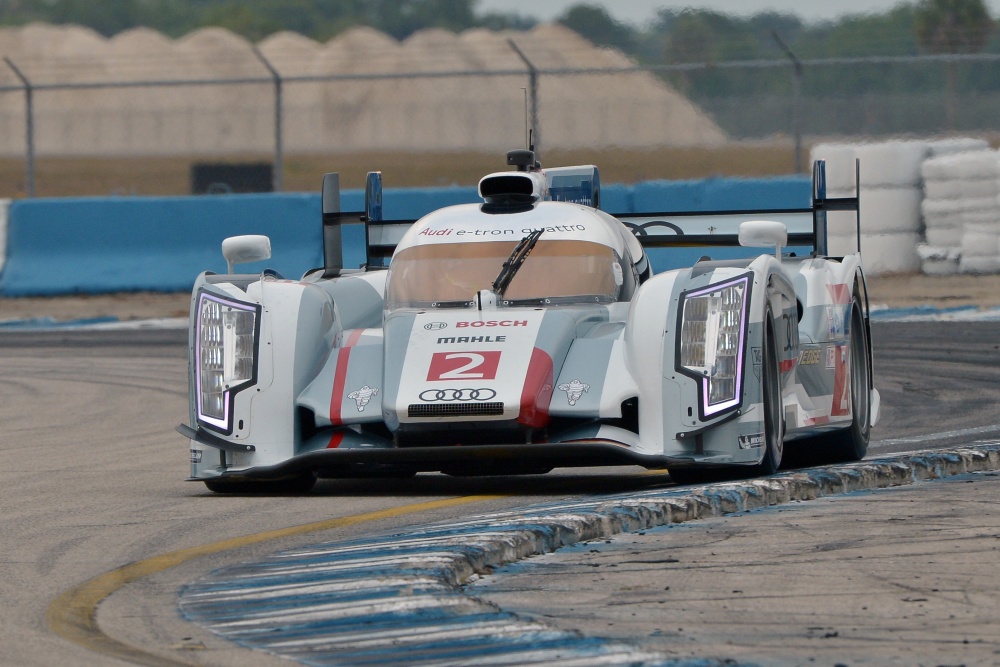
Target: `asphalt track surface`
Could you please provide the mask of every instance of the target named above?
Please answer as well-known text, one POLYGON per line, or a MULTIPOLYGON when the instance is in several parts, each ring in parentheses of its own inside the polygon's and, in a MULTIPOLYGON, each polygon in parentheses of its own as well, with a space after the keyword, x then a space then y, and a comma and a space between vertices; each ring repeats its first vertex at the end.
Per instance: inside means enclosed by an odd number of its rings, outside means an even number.
MULTIPOLYGON (((201 484, 185 483, 187 444, 172 428, 186 416, 185 331, 5 332, 0 337, 0 447, 4 453, 0 481, 2 551, 0 665, 278 665, 287 661, 238 648, 181 619, 176 606, 181 586, 216 568, 257 558, 281 549, 328 540, 351 539, 417 524, 598 494, 648 490, 671 485, 668 477, 633 468, 560 471, 541 477, 465 479, 426 474, 407 481, 321 481, 311 495, 302 497, 227 497, 208 493, 201 484)), ((948 446, 1000 436, 1000 339, 995 322, 895 323, 874 324, 876 383, 882 394, 882 423, 875 429, 872 455, 948 446)))

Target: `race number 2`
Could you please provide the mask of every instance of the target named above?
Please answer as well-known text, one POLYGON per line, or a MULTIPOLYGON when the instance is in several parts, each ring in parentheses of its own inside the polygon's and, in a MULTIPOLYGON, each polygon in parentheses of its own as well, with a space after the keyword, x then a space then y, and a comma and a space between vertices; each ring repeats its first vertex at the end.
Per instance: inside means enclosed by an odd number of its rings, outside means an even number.
POLYGON ((427 381, 482 380, 491 380, 496 378, 501 352, 497 351, 471 352, 441 352, 433 354, 427 377, 427 381))

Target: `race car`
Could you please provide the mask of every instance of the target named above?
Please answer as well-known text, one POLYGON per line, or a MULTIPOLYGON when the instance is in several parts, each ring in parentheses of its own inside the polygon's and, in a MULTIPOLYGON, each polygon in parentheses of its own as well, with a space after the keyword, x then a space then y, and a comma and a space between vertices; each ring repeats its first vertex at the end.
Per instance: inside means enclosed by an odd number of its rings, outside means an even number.
POLYGON ((769 475, 781 466, 786 443, 795 440, 832 462, 863 459, 880 406, 873 384, 868 298, 860 254, 826 257, 827 211, 858 211, 858 198, 826 198, 824 163, 815 164, 810 208, 703 213, 608 214, 600 209, 600 179, 596 166, 543 169, 530 149, 507 155, 509 170, 487 175, 478 184, 481 203, 444 207, 414 221, 382 220, 382 175, 369 173, 365 212, 341 213, 337 174, 326 175, 323 190, 324 265, 293 281, 268 270, 260 274, 234 274, 234 264, 270 258, 270 241, 262 236, 232 237, 222 243, 229 274, 202 273, 193 286, 189 351, 190 421, 177 427, 190 442, 191 477, 216 492, 307 491, 319 477, 408 477, 420 472, 472 475, 537 474, 559 467, 633 465, 666 470, 678 482, 695 482, 720 474, 769 475), (360 269, 343 268, 343 224, 364 224, 366 261, 360 269))

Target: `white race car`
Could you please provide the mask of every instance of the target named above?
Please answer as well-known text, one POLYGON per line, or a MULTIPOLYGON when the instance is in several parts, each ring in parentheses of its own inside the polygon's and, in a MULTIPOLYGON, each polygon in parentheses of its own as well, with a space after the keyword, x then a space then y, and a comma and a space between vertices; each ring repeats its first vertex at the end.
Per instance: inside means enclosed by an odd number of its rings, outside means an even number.
POLYGON ((507 154, 515 170, 488 175, 478 184, 483 203, 445 207, 414 222, 381 220, 381 176, 369 173, 365 213, 340 213, 336 174, 323 180, 325 266, 292 281, 273 273, 235 275, 232 264, 270 257, 267 237, 233 237, 222 244, 230 274, 203 273, 193 287, 190 342, 190 423, 177 429, 190 440, 191 476, 215 491, 302 491, 321 477, 399 477, 427 470, 459 475, 544 473, 555 467, 621 465, 667 468, 676 481, 694 481, 737 469, 749 476, 771 474, 780 467, 786 442, 798 439, 828 460, 861 460, 880 410, 873 384, 866 285, 859 255, 826 257, 826 211, 857 210, 858 199, 826 199, 823 163, 815 165, 811 208, 705 214, 683 213, 613 216, 599 210, 599 172, 592 166, 543 170, 530 150, 507 154), (359 270, 342 269, 341 224, 365 223, 367 264, 359 270), (654 274, 648 253, 670 265, 695 247, 706 257, 654 274))

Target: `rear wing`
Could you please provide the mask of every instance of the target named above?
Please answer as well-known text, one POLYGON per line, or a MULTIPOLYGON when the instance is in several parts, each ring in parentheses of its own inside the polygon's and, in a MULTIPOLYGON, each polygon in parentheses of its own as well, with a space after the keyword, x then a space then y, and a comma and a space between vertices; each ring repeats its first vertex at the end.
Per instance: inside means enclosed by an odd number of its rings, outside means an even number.
MULTIPOLYGON (((827 256, 827 214, 832 211, 854 211, 858 245, 860 251, 860 200, 856 186, 855 197, 833 198, 827 197, 825 161, 817 160, 812 167, 811 207, 792 209, 760 209, 700 212, 685 211, 611 214, 632 230, 643 246, 652 248, 683 247, 739 246, 739 227, 742 222, 765 219, 784 223, 788 231, 787 246, 806 247, 817 256, 827 256)), ((367 270, 386 269, 396 247, 415 220, 383 220, 381 172, 370 172, 366 179, 365 212, 340 212, 339 174, 325 174, 323 184, 323 218, 324 266, 326 275, 338 275, 343 269, 343 244, 341 228, 343 224, 365 224, 365 266, 367 270)), ((577 201, 587 198, 599 206, 599 184, 595 169, 593 176, 583 172, 565 174, 573 177, 573 192, 559 199, 577 201)), ((856 180, 859 173, 859 163, 855 162, 856 180)))
MULTIPOLYGON (((854 197, 834 198, 827 197, 825 160, 817 160, 813 167, 810 207, 795 209, 761 209, 697 212, 684 211, 619 214, 613 215, 630 228, 644 247, 692 247, 739 246, 739 227, 742 222, 763 219, 784 223, 788 231, 788 246, 808 247, 815 255, 824 256, 828 255, 827 214, 832 211, 855 211, 855 226, 860 250, 859 198, 857 188, 854 197)), ((859 172, 859 164, 855 162, 856 178, 859 172)))

